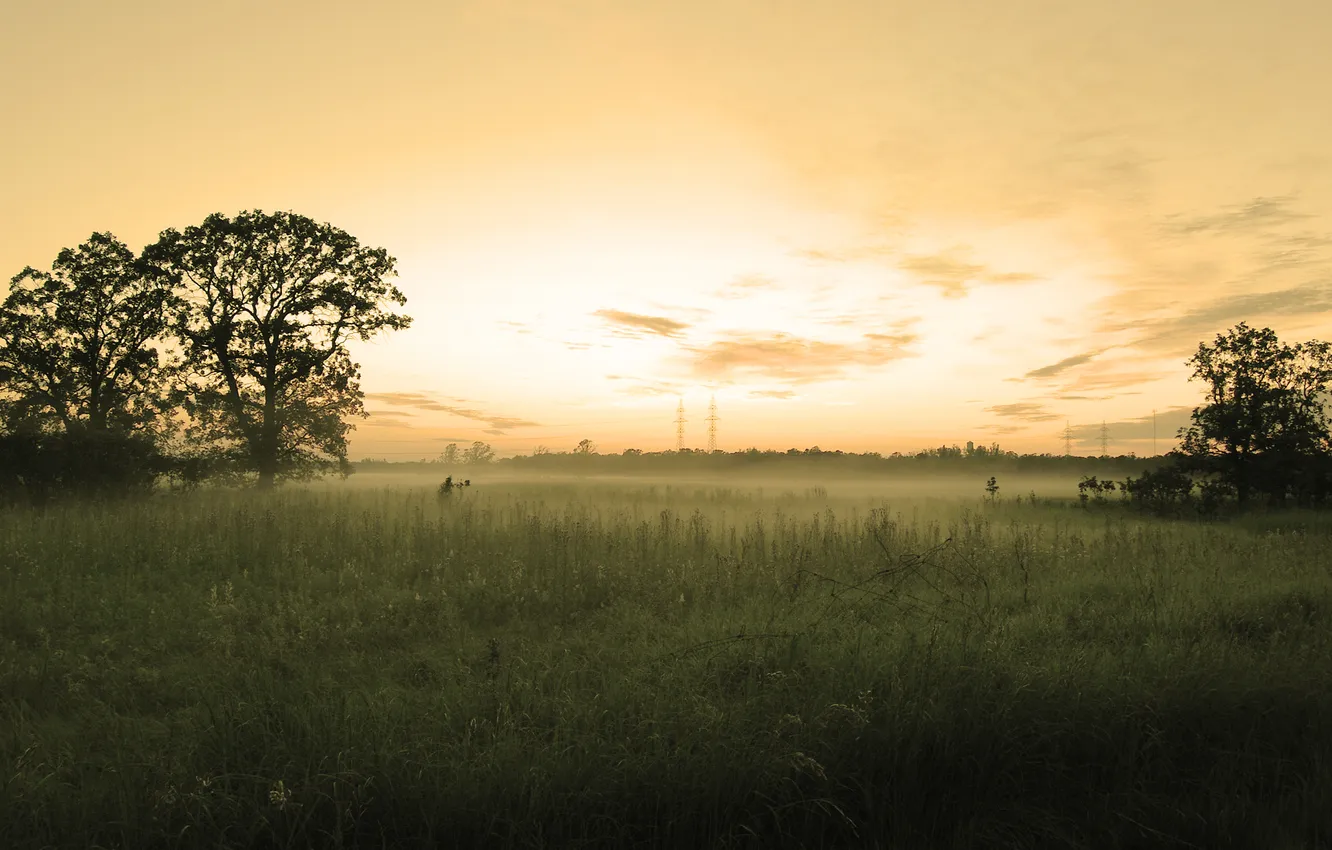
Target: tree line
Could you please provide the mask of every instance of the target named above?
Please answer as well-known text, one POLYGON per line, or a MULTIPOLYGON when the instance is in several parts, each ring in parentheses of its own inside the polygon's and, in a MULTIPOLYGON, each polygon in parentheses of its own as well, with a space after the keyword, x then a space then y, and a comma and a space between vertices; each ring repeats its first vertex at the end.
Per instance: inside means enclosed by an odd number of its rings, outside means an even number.
MULTIPOLYGON (((1117 492, 1125 502, 1167 514, 1192 509, 1211 514, 1229 505, 1243 509, 1255 504, 1321 506, 1332 500, 1332 436, 1327 407, 1332 376, 1332 343, 1316 340, 1292 344, 1282 342, 1271 328, 1255 328, 1243 322, 1201 344, 1185 364, 1192 368, 1191 380, 1204 384, 1204 403, 1192 409, 1190 424, 1178 431, 1179 446, 1161 457, 1087 457, 1015 453, 997 445, 942 446, 907 454, 856 453, 812 448, 780 451, 752 448, 736 452, 689 450, 647 452, 633 447, 616 454, 601 454, 587 438, 570 450, 557 452, 540 446, 531 455, 506 458, 497 462, 528 472, 584 472, 636 474, 754 470, 865 473, 882 472, 1068 474, 1083 475, 1077 494, 1083 503, 1102 502, 1117 492)), ((486 443, 478 442, 465 451, 453 445, 432 462, 461 465, 492 462, 494 452, 486 443)))
POLYGON ((61 493, 149 488, 166 479, 186 486, 210 478, 251 480, 264 487, 333 470, 348 471, 347 444, 352 419, 364 415, 359 366, 351 358, 347 343, 409 326, 411 318, 392 311, 407 300, 393 284, 395 261, 384 249, 364 246, 344 230, 294 213, 253 210, 228 217, 217 213, 181 231, 170 227, 137 255, 111 233, 95 233, 78 247, 61 250, 47 272, 29 266, 14 276, 0 311, 0 491, 41 499, 61 493))

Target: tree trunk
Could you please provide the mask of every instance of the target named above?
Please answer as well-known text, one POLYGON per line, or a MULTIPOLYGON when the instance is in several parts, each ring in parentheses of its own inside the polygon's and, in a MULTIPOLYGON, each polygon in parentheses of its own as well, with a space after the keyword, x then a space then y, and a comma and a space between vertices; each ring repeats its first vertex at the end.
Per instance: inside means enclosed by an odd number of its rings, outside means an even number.
POLYGON ((255 455, 255 465, 258 472, 258 485, 260 489, 270 489, 275 486, 278 467, 279 442, 277 424, 275 420, 275 413, 266 411, 265 421, 260 425, 258 446, 255 455))
POLYGON ((275 488, 276 476, 276 464, 267 462, 268 458, 261 458, 259 462, 259 467, 258 488, 262 490, 269 490, 275 488))

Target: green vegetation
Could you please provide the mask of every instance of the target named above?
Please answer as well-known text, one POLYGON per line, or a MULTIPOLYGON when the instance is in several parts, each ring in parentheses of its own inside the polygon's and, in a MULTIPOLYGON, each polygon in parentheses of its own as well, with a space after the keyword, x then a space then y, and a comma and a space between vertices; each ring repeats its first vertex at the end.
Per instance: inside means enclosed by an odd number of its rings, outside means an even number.
POLYGON ((737 489, 517 482, 473 487, 442 500, 430 484, 374 488, 372 481, 244 493, 207 489, 185 495, 6 511, 0 523, 0 847, 724 847, 1319 847, 1332 840, 1332 559, 1325 513, 1251 514, 1225 526, 1077 509, 1077 503, 982 497, 982 478, 969 502, 737 489))
POLYGON ((79 248, 61 250, 48 273, 27 267, 14 277, 0 308, 0 500, 42 502, 60 496, 135 491, 164 481, 192 486, 205 479, 241 481, 252 477, 260 487, 335 471, 348 472, 347 439, 354 417, 364 416, 359 365, 352 360, 347 343, 409 326, 411 318, 388 311, 407 299, 389 280, 395 276, 395 261, 384 249, 364 247, 347 232, 293 213, 248 211, 231 218, 216 214, 182 232, 168 228, 137 257, 111 233, 95 233, 79 248))

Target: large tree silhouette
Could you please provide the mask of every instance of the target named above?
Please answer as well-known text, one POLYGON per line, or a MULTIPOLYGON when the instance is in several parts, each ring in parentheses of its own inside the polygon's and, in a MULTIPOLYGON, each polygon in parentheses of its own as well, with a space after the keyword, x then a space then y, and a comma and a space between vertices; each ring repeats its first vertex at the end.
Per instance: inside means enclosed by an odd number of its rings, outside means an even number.
POLYGON ((270 487, 279 479, 301 477, 331 468, 346 468, 347 437, 353 416, 364 416, 359 368, 346 347, 351 339, 366 340, 381 330, 407 328, 411 318, 387 311, 389 305, 405 305, 405 296, 387 281, 395 275, 395 261, 384 249, 365 247, 344 230, 289 212, 265 213, 255 209, 230 218, 217 213, 181 232, 169 228, 145 253, 145 260, 179 291, 183 306, 173 323, 190 373, 184 400, 192 421, 191 434, 244 469, 257 473, 260 486, 270 487))
POLYGON ((166 331, 168 310, 173 300, 170 287, 147 275, 132 251, 110 233, 95 233, 78 248, 61 250, 48 273, 27 267, 12 279, 10 291, 0 308, 0 412, 8 429, 35 432, 134 434, 153 424, 163 410, 164 384, 160 356, 153 343, 166 331))
POLYGON ((1290 493, 1305 499, 1323 499, 1328 493, 1329 422, 1325 404, 1332 375, 1332 345, 1317 340, 1291 345, 1280 342, 1271 328, 1256 329, 1242 323, 1217 337, 1212 344, 1202 343, 1188 364, 1194 367, 1193 378, 1207 382, 1207 403, 1192 412, 1193 425, 1181 431, 1180 457, 1186 469, 1213 474, 1232 488, 1240 504, 1256 493, 1280 500, 1290 493))

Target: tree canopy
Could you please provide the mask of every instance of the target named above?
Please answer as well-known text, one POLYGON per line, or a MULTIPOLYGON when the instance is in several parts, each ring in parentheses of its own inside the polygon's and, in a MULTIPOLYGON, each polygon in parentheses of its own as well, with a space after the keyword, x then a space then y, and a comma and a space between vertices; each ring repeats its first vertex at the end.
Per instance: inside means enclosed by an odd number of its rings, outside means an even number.
POLYGON ((155 344, 163 335, 174 300, 170 286, 148 274, 130 249, 110 233, 95 233, 78 248, 61 250, 47 273, 28 266, 12 279, 10 290, 0 310, 0 413, 8 430, 134 433, 155 423, 165 404, 164 370, 155 344))
POLYGON ((1315 340, 1292 345, 1280 342, 1271 328, 1256 329, 1242 323, 1202 344, 1188 362, 1194 369, 1193 378, 1207 383, 1206 403, 1192 411, 1193 425, 1181 430, 1180 462, 1183 469, 1214 476, 1233 491, 1237 502, 1244 503, 1257 493, 1276 501, 1292 495, 1304 501, 1323 499, 1328 493, 1329 424, 1326 406, 1328 386, 1332 379, 1332 344, 1315 340))
POLYGON ((181 307, 173 316, 172 331, 182 347, 187 372, 181 399, 192 419, 192 435, 239 467, 258 473, 261 486, 345 465, 350 418, 364 415, 358 368, 346 346, 351 339, 367 340, 381 330, 407 328, 411 318, 389 311, 388 305, 405 305, 405 296, 388 281, 395 276, 395 261, 384 249, 367 247, 341 229, 289 212, 265 213, 255 209, 230 218, 217 213, 183 232, 168 228, 143 256, 160 280, 178 291, 181 307))

